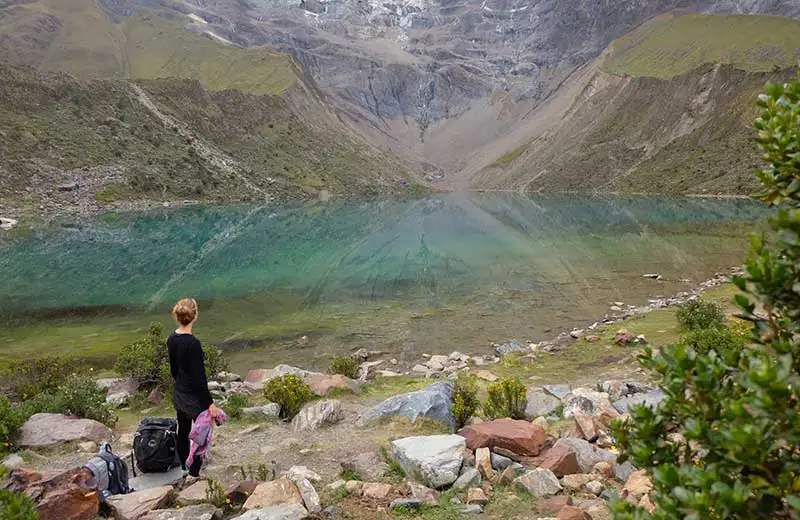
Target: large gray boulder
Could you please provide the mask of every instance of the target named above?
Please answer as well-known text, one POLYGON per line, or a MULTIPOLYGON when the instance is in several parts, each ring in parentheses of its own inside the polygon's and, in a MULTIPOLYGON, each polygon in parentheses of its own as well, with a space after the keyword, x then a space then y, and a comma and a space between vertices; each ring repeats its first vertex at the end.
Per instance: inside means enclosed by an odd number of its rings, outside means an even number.
POLYGON ((531 420, 541 416, 547 417, 557 411, 561 405, 560 400, 542 391, 529 391, 527 394, 527 403, 525 413, 526 419, 531 420))
POLYGON ((234 520, 302 520, 309 517, 308 512, 305 507, 299 504, 281 504, 259 509, 253 509, 235 518, 234 520))
POLYGON ((571 385, 564 383, 562 384, 544 385, 543 390, 547 393, 558 399, 562 399, 568 395, 571 390, 571 385))
POLYGON ((618 400, 613 403, 614 408, 621 413, 626 413, 631 407, 643 405, 653 408, 666 398, 665 394, 660 390, 657 389, 646 393, 635 394, 618 400))
POLYGON ((609 400, 609 395, 603 392, 599 392, 586 388, 576 388, 563 398, 564 409, 563 418, 569 418, 578 415, 595 416, 605 412, 614 415, 618 414, 609 400))
POLYGON ((391 452, 393 456, 410 477, 418 477, 424 485, 434 488, 440 488, 454 483, 459 476, 463 460, 463 452, 466 446, 466 439, 458 435, 437 435, 433 436, 410 437, 396 440, 391 443, 391 452))
POLYGON ((51 446, 66 442, 79 441, 86 441, 103 442, 110 441, 112 434, 111 430, 99 422, 88 419, 80 419, 60 414, 44 413, 32 415, 23 425, 21 429, 20 447, 40 447, 51 446))
POLYGON ((575 452, 579 467, 582 473, 591 473, 595 465, 599 462, 604 461, 612 463, 616 462, 616 455, 610 451, 598 447, 583 439, 573 438, 561 438, 554 445, 553 449, 565 446, 571 449, 575 452))
POLYGON ((451 410, 453 385, 448 381, 441 381, 415 392, 398 395, 390 398, 364 413, 357 422, 360 427, 385 417, 396 417, 400 416, 407 417, 414 423, 418 417, 430 418, 442 422, 451 428, 455 428, 455 419, 451 410))

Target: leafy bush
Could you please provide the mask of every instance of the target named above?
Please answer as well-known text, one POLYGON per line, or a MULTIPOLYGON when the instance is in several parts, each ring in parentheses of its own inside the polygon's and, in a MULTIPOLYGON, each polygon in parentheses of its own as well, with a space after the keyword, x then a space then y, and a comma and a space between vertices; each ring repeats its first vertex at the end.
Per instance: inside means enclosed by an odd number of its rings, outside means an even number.
POLYGON ((242 410, 249 405, 247 397, 239 394, 234 394, 227 398, 227 401, 224 406, 226 414, 232 419, 240 419, 243 415, 242 410))
POLYGON ((163 333, 163 327, 160 323, 152 322, 149 327, 145 337, 122 347, 114 368, 121 375, 137 380, 142 386, 169 386, 169 379, 171 375, 169 371, 168 354, 163 333))
POLYGON ((280 377, 275 377, 269 380, 265 386, 264 391, 264 396, 268 400, 281 406, 280 417, 286 420, 291 420, 297 415, 304 405, 312 399, 313 395, 307 383, 293 374, 287 374, 280 377))
POLYGON ((207 378, 210 380, 216 377, 219 373, 229 371, 229 361, 225 356, 222 350, 214 346, 204 344, 202 347, 204 354, 204 359, 207 378))
POLYGON ((61 383, 71 374, 77 372, 80 366, 78 360, 70 358, 55 356, 47 356, 42 358, 17 360, 9 364, 4 378, 8 383, 9 389, 22 400, 44 393, 54 392, 61 383))
POLYGON ((729 352, 739 352, 747 343, 748 337, 737 334, 731 329, 727 327, 715 328, 697 330, 687 335, 683 340, 684 344, 692 346, 698 354, 706 354, 713 351, 720 353, 729 352))
MULTIPOLYGON (((115 371, 124 376, 136 379, 143 387, 156 387, 169 388, 173 383, 169 365, 169 359, 163 327, 159 322, 152 322, 149 327, 145 337, 130 344, 123 346, 115 364, 115 371)), ((221 372, 229 370, 229 362, 221 350, 213 346, 203 345, 206 373, 210 380, 221 372)))
POLYGON ((341 357, 337 357, 332 360, 329 369, 329 373, 334 374, 339 374, 355 380, 358 376, 358 363, 352 356, 342 356, 341 357))
POLYGON ((4 520, 38 520, 39 516, 36 510, 34 502, 28 497, 24 493, 20 493, 7 490, 0 490, 0 517, 4 520))
POLYGON ((59 412, 98 421, 112 427, 118 419, 105 402, 106 392, 98 388, 96 382, 88 377, 75 375, 70 377, 59 389, 55 400, 59 408, 59 412))
POLYGON ((525 412, 527 405, 527 391, 526 386, 519 381, 514 379, 507 378, 488 386, 488 397, 484 407, 484 413, 487 418, 494 419, 504 418, 521 419, 525 419, 525 412))
POLYGON ((717 303, 696 299, 688 302, 680 306, 677 311, 676 315, 679 326, 686 331, 692 331, 711 328, 722 328, 725 324, 725 317, 721 308, 717 303))
POLYGON ((460 372, 453 386, 453 402, 451 408, 455 418, 457 430, 463 428, 474 414, 480 403, 477 396, 478 388, 475 377, 464 373, 460 372))
POLYGON ((657 374, 666 397, 655 410, 643 406, 632 409, 630 421, 614 426, 617 443, 622 450, 621 460, 630 459, 653 476, 655 513, 651 514, 624 501, 614 503, 615 518, 629 520, 695 518, 755 519, 796 519, 800 513, 800 350, 800 169, 800 81, 788 85, 770 85, 759 103, 763 111, 756 125, 767 166, 757 173, 765 190, 758 197, 779 210, 770 221, 777 240, 771 245, 763 238, 754 239, 744 275, 733 280, 742 292, 734 298, 742 311, 740 317, 752 323, 751 347, 734 351, 719 343, 710 343, 706 353, 692 345, 682 344, 663 349, 656 356, 648 347, 640 361, 657 374))
POLYGON ((5 396, 0 396, 0 458, 2 458, 8 453, 12 451, 20 429, 26 418, 22 414, 19 409, 13 407, 10 401, 5 396))

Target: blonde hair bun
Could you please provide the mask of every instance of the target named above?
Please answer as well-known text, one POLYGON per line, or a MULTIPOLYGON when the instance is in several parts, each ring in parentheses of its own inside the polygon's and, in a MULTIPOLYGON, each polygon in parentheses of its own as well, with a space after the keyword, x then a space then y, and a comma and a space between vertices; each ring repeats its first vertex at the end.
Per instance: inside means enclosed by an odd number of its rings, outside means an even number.
POLYGON ((185 298, 178 301, 172 309, 172 315, 179 324, 186 326, 193 322, 197 316, 197 304, 195 300, 190 298, 185 298))

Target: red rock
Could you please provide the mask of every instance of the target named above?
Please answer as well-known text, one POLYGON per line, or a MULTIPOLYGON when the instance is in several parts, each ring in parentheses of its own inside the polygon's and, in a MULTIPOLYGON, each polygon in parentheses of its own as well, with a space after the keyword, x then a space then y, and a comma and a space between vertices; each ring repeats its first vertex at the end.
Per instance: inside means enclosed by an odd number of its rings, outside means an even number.
POLYGON ((580 414, 576 414, 573 418, 576 425, 582 436, 586 440, 592 442, 598 435, 594 424, 593 417, 580 414))
POLYGON ((574 450, 567 445, 558 445, 547 450, 543 455, 539 463, 539 467, 551 470, 556 476, 560 478, 564 476, 581 473, 576 454, 574 450))
POLYGON ((270 369, 251 369, 248 373, 245 379, 245 383, 256 384, 262 384, 274 376, 274 370, 270 369))
POLYGON ((362 489, 362 496, 366 498, 378 500, 385 500, 394 490, 393 486, 389 484, 379 483, 364 483, 362 489))
POLYGON ((314 394, 325 398, 333 389, 337 389, 359 393, 360 391, 360 386, 358 382, 340 374, 328 375, 323 374, 321 375, 313 375, 304 379, 314 394))
POLYGON ((621 492, 621 496, 632 504, 637 505, 645 495, 646 495, 652 490, 653 486, 648 475, 646 470, 642 469, 634 472, 629 476, 621 492))
POLYGON ((12 472, 6 489, 25 493, 35 502, 40 520, 88 520, 94 518, 99 510, 99 497, 96 491, 86 486, 86 481, 90 476, 87 471, 79 468, 60 473, 42 473, 19 470, 12 472))
POLYGON ((466 439, 468 448, 473 450, 484 447, 490 448, 499 454, 496 448, 500 448, 508 450, 515 454, 523 456, 537 456, 547 440, 547 435, 544 429, 539 426, 523 420, 501 419, 465 427, 458 433, 466 439))
POLYGON ((482 506, 488 504, 488 498, 486 494, 483 489, 479 488, 469 488, 467 496, 467 504, 473 505, 474 504, 480 505, 482 506))
POLYGON ((582 509, 577 507, 566 505, 559 511, 557 516, 558 520, 592 520, 590 516, 582 509))
POLYGON ((553 497, 543 498, 538 501, 537 506, 539 513, 549 516, 556 515, 564 507, 572 504, 572 498, 568 495, 558 495, 553 497))
POLYGON ((601 461, 596 463, 593 469, 593 471, 599 474, 605 478, 612 478, 614 475, 614 469, 612 464, 606 461, 601 461))

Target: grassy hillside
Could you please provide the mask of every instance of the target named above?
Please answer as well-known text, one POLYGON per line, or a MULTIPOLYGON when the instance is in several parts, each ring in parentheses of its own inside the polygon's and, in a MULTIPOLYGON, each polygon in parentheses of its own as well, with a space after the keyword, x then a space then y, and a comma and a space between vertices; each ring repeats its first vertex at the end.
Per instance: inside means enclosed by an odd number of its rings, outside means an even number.
POLYGON ((687 15, 683 16, 663 15, 652 20, 612 44, 602 68, 613 74, 633 76, 646 76, 668 79, 687 73, 705 64, 712 63, 728 64, 743 70, 758 72, 769 71, 775 67, 784 68, 797 65, 800 58, 800 21, 780 17, 744 15, 687 15))
POLYGON ((233 88, 256 94, 275 94, 285 91, 299 80, 289 56, 264 48, 246 49, 224 44, 208 35, 184 29, 190 19, 171 21, 155 15, 138 15, 122 19, 117 23, 110 19, 96 0, 41 0, 0 9, 0 48, 4 49, 8 59, 36 66, 43 70, 68 72, 80 78, 121 78, 144 79, 172 78, 197 79, 209 90, 219 90, 233 88))

